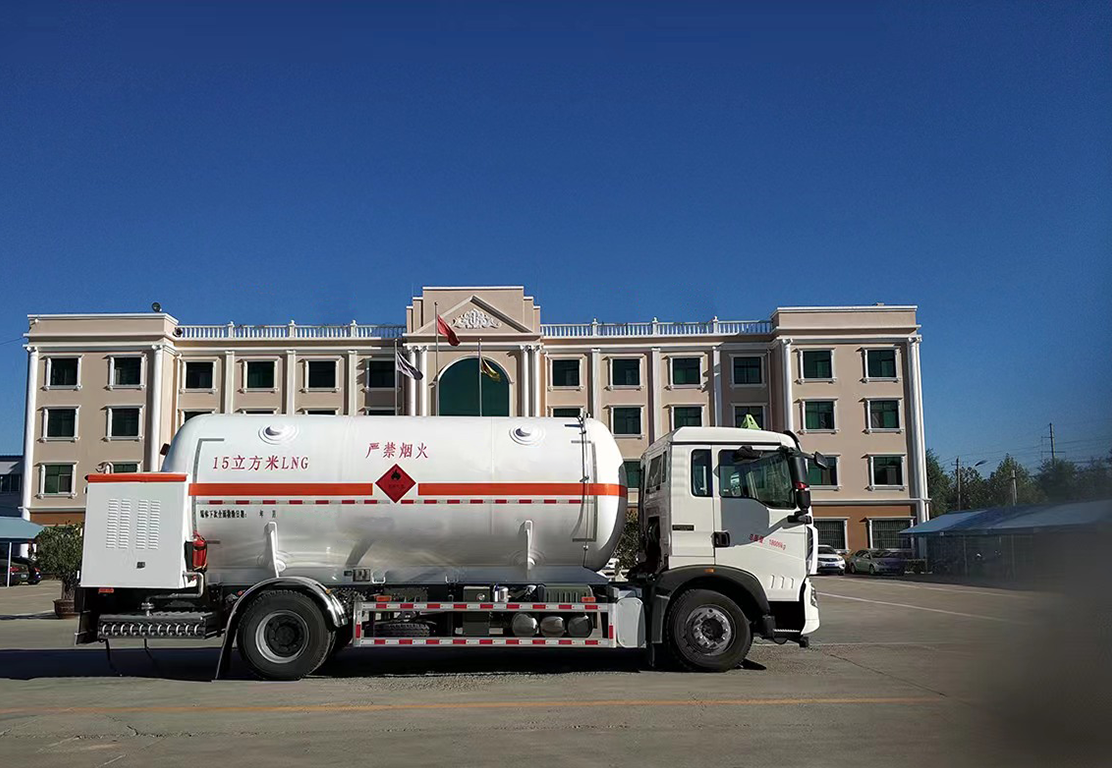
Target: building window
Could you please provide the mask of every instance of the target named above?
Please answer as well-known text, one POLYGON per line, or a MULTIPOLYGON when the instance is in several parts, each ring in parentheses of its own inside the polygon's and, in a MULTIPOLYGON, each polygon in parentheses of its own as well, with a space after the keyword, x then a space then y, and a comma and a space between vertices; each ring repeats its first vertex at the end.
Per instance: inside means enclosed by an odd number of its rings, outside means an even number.
POLYGON ((139 470, 139 464, 135 462, 113 462, 111 465, 111 472, 116 473, 137 473, 139 470))
POLYGON ((746 416, 751 416, 761 430, 765 428, 764 405, 734 405, 735 427, 741 428, 744 424, 746 416))
POLYGON ((271 360, 263 361, 246 361, 246 383, 245 388, 249 390, 273 390, 275 386, 275 362, 271 360))
POLYGON ((69 495, 73 493, 73 486, 74 464, 43 464, 42 469, 42 495, 69 495))
POLYGON ((142 357, 112 357, 111 362, 111 381, 113 387, 141 387, 142 357))
POLYGON ((555 359, 551 361, 552 379, 552 385, 555 387, 576 387, 580 386, 580 361, 576 359, 555 359))
POLYGON ((913 525, 913 519, 870 519, 870 547, 878 549, 901 549, 901 533, 913 525))
POLYGON ((639 490, 641 482, 641 465, 640 460, 625 460, 623 464, 626 480, 627 488, 634 490, 639 490))
POLYGON ((211 411, 186 410, 182 412, 182 424, 184 424, 194 417, 208 413, 211 411))
POLYGON ((243 414, 254 415, 272 415, 276 413, 275 409, 243 409, 239 412, 243 414))
POLYGON ((394 408, 367 408, 363 410, 366 416, 392 416, 396 415, 394 408))
POLYGON ((673 406, 672 410, 673 420, 673 429, 690 426, 696 427, 702 425, 702 408, 699 406, 673 406))
POLYGON ((305 415, 315 415, 336 416, 336 409, 305 409, 304 412, 305 415))
POLYGON ((712 497, 712 482, 711 451, 704 449, 693 450, 691 456, 691 491, 693 496, 700 497, 712 497))
POLYGON ((139 437, 140 425, 140 407, 111 407, 108 410, 109 422, 108 434, 109 438, 131 439, 139 437))
POLYGON ((211 362, 186 362, 185 367, 185 390, 213 390, 213 370, 214 364, 211 362))
POLYGON ((367 389, 396 389, 396 375, 395 362, 391 360, 379 359, 369 359, 367 363, 367 389))
POLYGON ((895 380, 897 377, 895 349, 871 349, 866 351, 867 365, 867 378, 871 380, 876 379, 884 379, 895 380))
POLYGON ((832 355, 830 350, 804 350, 802 354, 802 380, 833 380, 832 355))
POLYGON ((612 409, 612 433, 617 436, 639 436, 642 434, 641 425, 641 409, 638 407, 616 407, 612 409))
POLYGON ((76 356, 67 358, 47 358, 48 374, 48 386, 53 388, 78 387, 78 372, 79 360, 76 356))
POLYGON ((884 430, 898 430, 900 426, 899 400, 870 400, 868 404, 869 427, 871 431, 884 430))
POLYGON ((554 407, 552 410, 552 417, 557 418, 573 418, 578 419, 581 414, 581 409, 578 407, 554 407))
POLYGON ((692 357, 688 358, 671 358, 671 381, 673 386, 696 386, 701 384, 701 365, 699 357, 692 357))
POLYGON ((758 385, 762 383, 762 372, 761 357, 746 356, 746 357, 733 357, 733 383, 736 385, 758 385))
POLYGON ((326 389, 331 390, 336 388, 336 360, 309 360, 307 364, 307 389, 326 389))
POLYGON ((833 488, 838 486, 838 461, 837 457, 829 456, 824 456, 828 466, 823 470, 808 459, 807 466, 808 470, 807 481, 808 485, 816 488, 829 487, 833 488))
POLYGON ((640 360, 636 358, 629 359, 611 359, 611 384, 615 387, 633 387, 640 386, 640 360))
POLYGON ((834 401, 828 400, 821 401, 808 401, 804 402, 805 429, 809 431, 835 431, 834 401))
POLYGON ((77 408, 47 408, 46 413, 46 421, 45 438, 50 439, 60 439, 71 440, 76 437, 77 408))
POLYGON ((828 520, 816 519, 813 521, 816 528, 818 536, 818 544, 829 546, 838 551, 843 551, 847 550, 846 541, 846 521, 842 520, 828 520))
POLYGON ((871 470, 870 475, 873 487, 903 487, 903 456, 875 456, 870 458, 871 464, 871 470))
POLYGON ((21 492, 22 480, 21 474, 13 473, 14 474, 0 475, 0 494, 17 493, 21 492))

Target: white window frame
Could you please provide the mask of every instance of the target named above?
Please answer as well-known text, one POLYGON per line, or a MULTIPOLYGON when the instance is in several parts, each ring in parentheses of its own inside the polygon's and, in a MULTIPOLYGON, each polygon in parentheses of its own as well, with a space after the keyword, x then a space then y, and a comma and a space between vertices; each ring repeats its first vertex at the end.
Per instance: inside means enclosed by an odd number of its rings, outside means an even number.
POLYGON ((900 347, 896 345, 887 345, 883 346, 861 347, 863 368, 862 381, 867 383, 872 382, 901 382, 900 373, 902 362, 900 347), (893 351, 896 377, 880 377, 870 378, 868 372, 868 356, 870 351, 893 351))
POLYGON ((245 358, 240 360, 241 368, 242 383, 239 389, 240 393, 278 393, 279 378, 277 374, 277 365, 279 361, 278 357, 263 356, 265 357, 259 357, 245 358), (248 388, 248 367, 249 363, 260 363, 262 362, 270 362, 273 367, 273 379, 274 385, 270 388, 248 388))
POLYGON ((106 407, 106 433, 105 440, 116 442, 138 442, 144 440, 144 413, 145 409, 143 405, 125 404, 119 404, 106 407), (119 409, 138 409, 138 434, 135 436, 112 436, 113 412, 119 409))
POLYGON ((368 416, 384 416, 386 415, 397 416, 397 406, 395 405, 391 407, 363 407, 363 415, 368 416), (371 411, 392 411, 388 414, 384 413, 371 413, 371 411))
POLYGON ((40 442, 77 442, 80 434, 80 406, 76 405, 52 405, 41 408, 43 414, 42 419, 40 442), (48 436, 49 412, 53 410, 72 410, 75 412, 74 419, 74 434, 70 437, 52 437, 48 436))
POLYGON ((207 393, 211 394, 216 392, 216 384, 217 380, 216 371, 217 358, 188 358, 181 361, 181 380, 180 393, 185 394, 207 393), (187 378, 187 368, 189 363, 208 363, 212 369, 212 386, 205 388, 190 388, 186 386, 187 378))
POLYGON ((140 390, 144 388, 146 382, 147 368, 146 355, 140 353, 109 355, 108 380, 108 390, 140 390), (138 358, 140 361, 140 369, 139 384, 135 385, 118 385, 114 384, 115 376, 116 360, 124 358, 138 358))
POLYGON ((834 485, 811 485, 810 488, 816 490, 823 490, 838 491, 842 489, 842 476, 841 453, 829 453, 823 452, 824 457, 829 458, 835 458, 838 467, 836 480, 838 482, 834 485))
POLYGON ((797 361, 799 374, 796 380, 796 384, 815 383, 833 383, 838 381, 837 377, 835 348, 831 347, 802 347, 797 349, 797 361), (804 352, 828 352, 830 356, 831 377, 827 378, 806 378, 804 364, 804 352))
POLYGON ((738 353, 729 355, 730 377, 730 384, 731 388, 764 388, 767 384, 768 379, 767 370, 767 355, 756 353, 738 353), (735 381, 735 371, 734 360, 737 358, 754 358, 758 358, 759 362, 761 381, 755 384, 751 383, 739 383, 735 381))
POLYGON ((302 392, 327 392, 336 393, 340 391, 340 359, 335 357, 323 356, 317 357, 307 357, 301 359, 303 372, 303 377, 302 392), (309 370, 311 362, 332 362, 334 383, 333 387, 309 387, 309 370))
MULTIPOLYGON (((842 549, 834 548, 840 554, 846 554, 852 551, 848 547, 848 526, 849 518, 845 517, 838 517, 816 516, 813 519, 815 523, 820 522, 841 522, 843 531, 843 542, 845 545, 842 549)), ((819 543, 816 528, 816 546, 819 543)))
POLYGON ((885 516, 867 517, 868 549, 876 549, 873 528, 873 522, 880 520, 900 520, 907 521, 909 527, 914 525, 915 521, 913 516, 896 516, 885 516))
POLYGON ((902 398, 898 397, 876 397, 876 398, 865 398, 865 417, 866 433, 902 433, 904 429, 903 402, 902 398), (877 402, 887 402, 894 401, 897 403, 897 414, 899 422, 899 426, 895 428, 873 428, 871 425, 871 411, 872 403, 877 402))
POLYGON ((366 358, 363 366, 364 378, 364 391, 383 391, 396 392, 400 384, 399 373, 396 366, 396 362, 393 358, 382 355, 373 355, 366 358), (372 361, 389 363, 393 366, 394 374, 394 385, 385 387, 370 387, 370 364, 372 361))
POLYGON ((673 430, 678 428, 675 423, 675 408, 698 408, 700 412, 700 427, 706 426, 706 406, 702 404, 677 403, 668 405, 669 415, 669 422, 673 430))
POLYGON ((81 377, 83 354, 53 354, 44 356, 45 364, 45 376, 42 387, 43 390, 65 391, 78 391, 82 389, 81 381, 81 377), (54 358, 61 359, 77 359, 77 373, 76 378, 78 382, 74 385, 50 385, 52 362, 54 358))
POLYGON ((707 374, 705 368, 706 362, 705 355, 696 353, 690 354, 676 354, 668 356, 668 383, 665 389, 701 389, 703 386, 703 381, 707 374), (674 384, 674 364, 676 360, 683 359, 692 359, 693 357, 699 361, 699 381, 694 384, 674 384))
POLYGON ((563 391, 582 391, 584 379, 583 364, 583 358, 579 356, 563 355, 565 356, 548 356, 548 390, 563 391), (565 361, 568 360, 575 360, 578 366, 578 376, 579 384, 575 385, 558 385, 554 384, 554 363, 557 361, 565 361))
POLYGON ((606 407, 610 410, 609 424, 611 433, 615 439, 643 439, 645 432, 645 417, 643 405, 611 405, 606 407), (623 433, 616 433, 614 426, 615 413, 617 408, 624 408, 637 409, 639 413, 639 422, 640 432, 637 434, 623 433))
MULTIPOLYGON (((548 407, 548 416, 552 418, 572 418, 570 417, 556 417, 554 413, 555 409, 570 408, 574 408, 578 411, 578 415, 574 418, 579 418, 583 416, 584 412, 584 406, 566 405, 554 405, 548 407)), ((618 406, 622 408, 626 406, 618 406)))
POLYGON ((840 420, 838 413, 838 398, 820 397, 800 399, 800 425, 799 434, 837 434, 840 430, 839 426, 840 420), (834 418, 834 429, 806 429, 806 408, 807 404, 812 402, 830 402, 833 404, 832 409, 832 414, 834 418))
POLYGON ((109 472, 114 473, 116 472, 115 464, 119 463, 132 463, 136 464, 136 473, 139 473, 143 471, 143 466, 142 461, 138 460, 133 461, 107 462, 109 466, 108 465, 109 472))
POLYGON ((732 404, 733 416, 733 420, 732 424, 736 425, 738 421, 738 408, 747 408, 749 409, 756 408, 761 408, 761 429, 768 430, 768 407, 767 403, 760 403, 736 403, 732 404))
MULTIPOLYGON (((202 408, 183 408, 178 411, 177 425, 179 429, 186 423, 185 416, 186 411, 201 415, 211 414, 216 412, 215 408, 204 409, 202 408)), ((190 390, 193 391, 201 391, 199 390, 190 390)))
POLYGON ((907 489, 907 459, 906 454, 892 453, 867 454, 868 464, 868 490, 896 490, 901 491, 907 489), (901 461, 901 485, 878 485, 874 484, 874 460, 877 458, 899 458, 901 461))
POLYGON ((334 416, 338 415, 338 408, 320 408, 306 407, 299 410, 302 415, 325 415, 334 416), (330 413, 316 413, 318 414, 310 413, 313 411, 327 411, 330 413))
POLYGON ((47 461, 38 464, 39 471, 37 498, 75 498, 77 495, 76 470, 77 462, 73 461, 47 461), (69 466, 71 470, 71 491, 67 493, 53 493, 47 494, 45 491, 45 469, 47 465, 69 466))
POLYGON ((644 358, 641 356, 630 356, 617 355, 608 357, 609 384, 608 389, 615 390, 630 390, 639 391, 643 389, 645 377, 644 364, 644 358), (614 362, 619 361, 628 361, 635 360, 638 366, 638 384, 634 385, 622 384, 614 384, 614 362))

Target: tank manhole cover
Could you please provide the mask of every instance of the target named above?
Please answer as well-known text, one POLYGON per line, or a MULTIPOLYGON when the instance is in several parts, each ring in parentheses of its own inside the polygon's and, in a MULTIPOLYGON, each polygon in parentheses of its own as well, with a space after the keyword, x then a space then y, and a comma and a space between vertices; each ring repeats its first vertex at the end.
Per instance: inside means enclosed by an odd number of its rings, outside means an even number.
POLYGON ((395 464, 383 475, 376 481, 376 485, 396 504, 416 483, 399 465, 395 464))

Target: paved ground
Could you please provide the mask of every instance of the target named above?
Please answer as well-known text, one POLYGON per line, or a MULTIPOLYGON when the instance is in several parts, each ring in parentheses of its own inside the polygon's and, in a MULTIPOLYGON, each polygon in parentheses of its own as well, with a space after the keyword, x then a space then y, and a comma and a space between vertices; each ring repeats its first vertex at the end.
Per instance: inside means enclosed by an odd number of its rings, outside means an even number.
POLYGON ((1108 749, 1105 721, 1112 710, 1100 671, 1088 646, 1035 632, 1060 602, 1033 593, 876 579, 827 577, 818 580, 823 624, 811 649, 757 644, 746 667, 720 676, 648 671, 638 654, 590 651, 485 652, 456 657, 441 651, 345 651, 318 677, 296 683, 264 683, 244 677, 209 683, 215 649, 155 645, 155 665, 135 646, 114 652, 121 677, 111 673, 100 647, 72 648, 73 622, 46 617, 56 585, 0 590, 0 675, 0 752, 9 766, 175 766, 260 764, 485 766, 497 763, 590 766, 1031 765, 1100 765, 1093 750, 1108 749))

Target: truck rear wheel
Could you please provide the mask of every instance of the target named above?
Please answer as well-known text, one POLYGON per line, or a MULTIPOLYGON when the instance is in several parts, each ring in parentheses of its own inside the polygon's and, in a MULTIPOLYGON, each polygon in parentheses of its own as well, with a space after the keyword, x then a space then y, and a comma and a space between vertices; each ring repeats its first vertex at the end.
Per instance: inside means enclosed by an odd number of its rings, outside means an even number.
POLYGON ((670 646, 674 656, 685 667, 692 671, 720 672, 736 668, 744 659, 751 645, 752 637, 749 621, 739 606, 723 594, 711 590, 693 589, 681 594, 671 608, 668 621, 670 646))
POLYGON ((287 590, 275 590, 264 593, 250 603, 239 625, 238 645, 242 655, 254 672, 262 678, 277 680, 296 680, 312 673, 324 662, 332 646, 332 633, 315 601, 307 595, 287 590))

